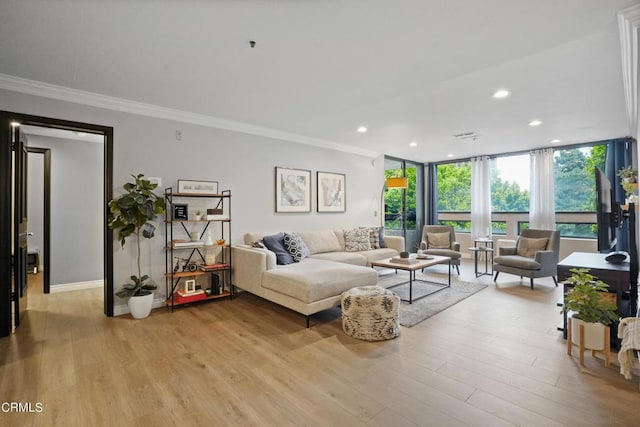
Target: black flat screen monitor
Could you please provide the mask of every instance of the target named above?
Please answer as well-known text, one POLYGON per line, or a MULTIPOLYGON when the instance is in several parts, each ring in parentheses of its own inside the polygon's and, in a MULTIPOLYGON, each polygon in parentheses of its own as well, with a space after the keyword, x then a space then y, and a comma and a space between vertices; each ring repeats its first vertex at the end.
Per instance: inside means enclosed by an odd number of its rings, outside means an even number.
POLYGON ((620 206, 615 200, 614 192, 610 181, 604 172, 597 168, 595 170, 596 196, 597 231, 598 243, 598 251, 606 253, 616 249, 616 230, 619 225, 620 219, 620 206))

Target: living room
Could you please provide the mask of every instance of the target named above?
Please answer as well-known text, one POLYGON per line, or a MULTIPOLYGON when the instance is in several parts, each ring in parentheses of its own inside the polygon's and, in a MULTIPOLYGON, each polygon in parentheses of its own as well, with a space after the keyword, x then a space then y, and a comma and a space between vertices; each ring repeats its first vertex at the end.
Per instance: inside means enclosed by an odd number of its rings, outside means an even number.
MULTIPOLYGON (((162 179, 161 189, 176 186, 179 179, 210 180, 233 192, 233 230, 231 244, 242 244, 245 232, 336 230, 381 224, 385 155, 425 164, 551 146, 551 133, 560 131, 551 116, 536 130, 526 125, 531 112, 523 112, 522 134, 538 132, 534 146, 518 146, 509 138, 490 138, 477 120, 450 124, 448 131, 411 148, 412 137, 400 114, 417 123, 415 116, 440 118, 436 111, 467 107, 481 117, 484 107, 470 104, 475 97, 490 105, 492 92, 504 83, 487 78, 493 64, 476 55, 461 59, 439 50, 436 36, 404 32, 405 51, 436 50, 438 61, 450 60, 449 77, 439 86, 404 85, 407 69, 428 70, 431 61, 423 58, 412 63, 402 57, 372 58, 368 54, 391 50, 382 36, 368 41, 354 35, 366 53, 350 60, 353 49, 324 53, 320 35, 305 38, 308 49, 332 57, 319 72, 283 90, 292 77, 314 65, 313 54, 304 55, 305 67, 295 67, 294 54, 283 58, 269 37, 251 33, 249 22, 232 31, 222 13, 214 16, 217 25, 235 35, 239 32, 237 56, 215 58, 243 69, 236 80, 231 72, 191 63, 192 58, 215 50, 221 42, 192 34, 195 53, 183 64, 159 58, 158 46, 176 41, 129 48, 120 40, 120 54, 91 64, 92 48, 82 48, 81 34, 92 47, 95 39, 136 27, 147 12, 139 3, 127 18, 124 9, 65 7, 57 11, 43 4, 8 2, 0 8, 3 40, 10 40, 0 72, 0 110, 112 128, 112 159, 105 155, 103 172, 111 171, 111 196, 115 197, 133 173, 162 179), (275 212, 275 167, 309 170, 314 181, 311 213, 275 212), (337 214, 316 212, 316 172, 330 172, 346 175, 346 212, 337 214), (105 21, 124 19, 123 27, 99 34, 76 33, 67 41, 63 27, 84 12, 91 16, 82 24, 98 29, 96 16, 103 12, 105 21), (434 103, 416 112, 404 104, 391 111, 397 122, 376 120, 372 112, 383 104, 402 104, 403 96, 414 90, 434 103), (133 76, 111 81, 111 91, 74 79, 67 66, 79 60, 79 75, 133 76), (34 31, 34 41, 9 35, 18 23, 49 29, 45 32, 34 31), (184 87, 198 77, 223 80, 228 88, 184 87), (436 96, 448 84, 464 91, 463 103, 436 96), (343 71, 361 60, 379 71, 373 76, 343 71), (451 134, 477 130, 477 143, 452 141, 451 134), (291 62, 292 70, 275 77, 269 67, 278 61, 291 62), (368 116, 346 96, 355 92, 371 106, 368 116), (41 63, 18 61, 20 43, 41 63), (64 25, 55 30, 45 23, 52 15, 64 25), (244 100, 234 99, 238 86, 249 95, 244 100), (317 100, 301 102, 312 86, 317 100), (334 104, 318 93, 325 90, 339 100, 334 104), (166 90, 145 87, 157 79, 166 90), (269 103, 276 99, 289 108, 275 108, 269 103), (181 66, 196 74, 183 78, 181 66), (341 76, 329 84, 320 77, 341 76), (191 105, 179 95, 187 89, 191 105), (369 132, 359 133, 357 127, 367 125, 369 132), (154 65, 137 67, 140 59, 154 65), (305 125, 318 132, 305 134, 305 125), (66 65, 56 70, 56 60, 66 65)), ((343 336, 335 309, 320 315, 308 331, 297 315, 260 299, 247 296, 167 313, 161 291, 150 319, 133 322, 126 314, 126 301, 113 297, 113 293, 135 269, 135 245, 112 243, 112 312, 123 316, 106 317, 101 305, 108 299, 98 292, 98 303, 90 302, 93 313, 56 312, 56 304, 64 305, 64 293, 34 298, 52 311, 49 317, 38 309, 24 329, 44 340, 51 338, 34 330, 49 323, 54 337, 66 343, 37 356, 54 364, 58 356, 77 360, 47 379, 32 380, 11 373, 34 362, 9 343, 21 342, 17 335, 2 339, 2 399, 34 402, 45 397, 49 416, 72 407, 63 394, 80 399, 85 392, 98 399, 126 392, 127 386, 153 389, 140 414, 117 398, 112 408, 123 413, 122 422, 157 423, 168 420, 205 423, 218 415, 228 424, 328 424, 407 425, 433 423, 466 425, 556 423, 570 425, 571 419, 560 413, 565 404, 578 424, 604 424, 610 414, 620 426, 633 420, 629 407, 637 402, 637 377, 627 382, 613 368, 605 369, 598 359, 588 361, 586 374, 567 357, 555 327, 560 315, 555 303, 562 296, 548 277, 532 292, 512 276, 496 287, 487 277, 487 290, 403 333, 400 339, 383 344, 355 342, 343 336), (75 376, 82 373, 105 382, 96 365, 117 365, 131 355, 132 369, 109 367, 104 375, 115 375, 103 393, 75 376), (132 329, 154 338, 148 355, 144 343, 129 344, 132 329), (93 330, 112 320, 115 335, 127 336, 125 342, 93 330), (179 376, 147 386, 172 369, 189 379, 181 386, 179 376), (207 342, 207 328, 187 326, 199 319, 216 332, 214 342, 207 342), (367 391, 368 387, 384 395, 388 385, 392 391, 387 405, 367 391), (566 394, 579 386, 582 403, 572 403, 566 394), (63 326, 82 314, 88 316, 85 325, 63 326), (117 349, 105 362, 97 354, 112 345, 117 349), (199 366, 212 385, 197 380, 199 366), (76 348, 91 342, 91 356, 76 348), (533 328, 521 341, 517 328, 533 328), (189 399, 209 401, 193 403, 198 409, 189 411, 189 399), (549 391, 562 405, 542 396, 549 391), (270 393, 283 393, 282 405, 270 393), (166 330, 172 344, 162 342, 166 330), (608 398, 592 396, 612 392, 608 398), (255 401, 241 401, 247 394, 255 401)), ((594 110, 560 138, 563 146, 638 135, 628 122, 621 79, 604 84, 600 79, 610 71, 599 70, 587 81, 616 89, 615 106, 602 107, 585 95, 582 101, 594 110), (601 124, 597 117, 603 109, 614 110, 615 124, 601 124)), ((590 19, 602 28, 594 37, 582 28, 567 35, 553 58, 566 56, 571 48, 589 49, 575 40, 589 37, 600 46, 619 38, 615 13, 638 2, 617 0, 613 6, 591 1, 591 7, 613 12, 590 19)), ((165 273, 164 238, 148 241, 142 256, 144 270, 161 281, 165 273)), ((108 424, 109 406, 92 405, 75 413, 83 421, 108 424)), ((523 108, 521 96, 532 90, 521 86, 499 108, 506 110, 523 108)), ((436 16, 456 17, 467 24, 474 9, 442 8, 436 16)), ((520 2, 536 23, 542 19, 532 2, 520 2)), ((505 75, 522 71, 516 60, 499 69, 505 75)), ((435 33, 459 26, 454 19, 432 29, 435 33)), ((264 6, 255 5, 250 20, 256 26, 264 6)), ((464 261, 462 276, 473 277, 471 258, 464 261)), ((539 45, 523 46, 523 58, 536 54, 539 45)), ((555 111, 568 122, 571 115, 562 104, 555 111)), ((179 19, 188 19, 177 7, 168 9, 179 19)), ((335 25, 342 30, 353 23, 342 18, 335 25)), ((563 18, 570 21, 569 6, 562 6, 563 18)), ((324 16, 328 11, 317 5, 313 12, 324 16)), ((137 29, 133 34, 144 39, 147 30, 137 29)), ((369 11, 381 23, 383 12, 369 11)), ((301 19, 289 25, 300 27, 307 21, 301 19)), ((494 22, 483 14, 487 28, 494 22)), ((200 3, 195 11, 210 11, 200 3)))

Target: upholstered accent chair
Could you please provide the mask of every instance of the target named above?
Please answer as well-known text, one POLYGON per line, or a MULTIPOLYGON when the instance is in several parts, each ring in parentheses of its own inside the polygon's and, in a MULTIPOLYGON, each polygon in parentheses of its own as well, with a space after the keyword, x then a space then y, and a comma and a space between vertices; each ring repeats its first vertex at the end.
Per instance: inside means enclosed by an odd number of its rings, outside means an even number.
POLYGON ((500 272, 503 272, 530 278, 530 288, 534 289, 534 278, 547 277, 551 276, 556 286, 558 286, 557 279, 557 265, 559 261, 559 248, 560 238, 559 231, 553 230, 525 229, 518 238, 514 247, 500 247, 498 256, 494 258, 495 283, 500 272))
POLYGON ((422 241, 420 247, 423 252, 430 255, 446 256, 451 258, 451 266, 455 266, 458 274, 460 274, 459 269, 461 254, 460 249, 460 245, 456 240, 455 232, 453 226, 431 225, 425 225, 423 228, 422 241))

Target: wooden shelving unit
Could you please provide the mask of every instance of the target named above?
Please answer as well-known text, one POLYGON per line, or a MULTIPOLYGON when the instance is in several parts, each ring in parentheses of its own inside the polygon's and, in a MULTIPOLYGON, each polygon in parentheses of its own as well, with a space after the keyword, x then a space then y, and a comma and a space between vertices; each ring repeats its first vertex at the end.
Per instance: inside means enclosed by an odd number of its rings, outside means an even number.
POLYGON ((170 187, 165 189, 164 195, 167 205, 165 212, 165 259, 166 271, 165 275, 166 305, 172 309, 178 306, 225 298, 232 298, 234 294, 234 288, 231 282, 231 268, 232 264, 230 240, 231 236, 231 194, 230 190, 223 191, 219 194, 188 194, 174 193, 170 187), (201 204, 212 201, 215 207, 222 210, 222 218, 210 219, 174 219, 174 204, 183 203, 194 200, 201 204), (180 297, 178 293, 186 281, 209 276, 207 288, 200 283, 201 290, 208 292, 202 297, 196 297, 189 295, 180 297), (191 232, 199 233, 202 240, 207 232, 215 235, 212 241, 224 240, 224 243, 200 244, 182 246, 172 243, 178 240, 189 242, 191 232), (208 251, 217 251, 213 256, 215 260, 213 268, 202 271, 202 267, 207 265, 206 259, 208 251))

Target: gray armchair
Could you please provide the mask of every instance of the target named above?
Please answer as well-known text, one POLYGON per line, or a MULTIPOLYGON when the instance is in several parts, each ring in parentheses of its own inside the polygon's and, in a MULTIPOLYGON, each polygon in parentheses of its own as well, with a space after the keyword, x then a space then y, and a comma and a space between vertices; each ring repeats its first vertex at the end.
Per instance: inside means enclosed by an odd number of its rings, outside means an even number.
POLYGON ((557 265, 559 261, 559 246, 560 238, 559 231, 550 230, 524 229, 516 243, 516 247, 501 247, 498 256, 494 258, 494 268, 495 274, 494 281, 496 281, 499 274, 501 272, 517 275, 521 277, 529 277, 531 289, 534 287, 534 278, 547 277, 551 276, 556 286, 558 286, 557 279, 557 265))
POLYGON ((459 275, 459 268, 461 255, 460 250, 460 245, 456 240, 455 232, 453 226, 429 225, 425 225, 423 229, 421 248, 425 254, 451 257, 451 266, 455 266, 459 275))

